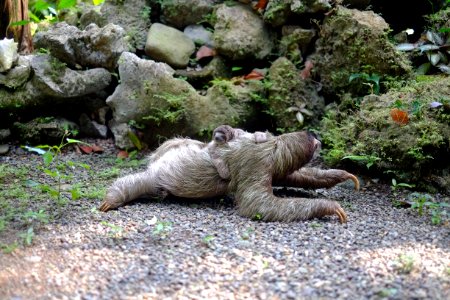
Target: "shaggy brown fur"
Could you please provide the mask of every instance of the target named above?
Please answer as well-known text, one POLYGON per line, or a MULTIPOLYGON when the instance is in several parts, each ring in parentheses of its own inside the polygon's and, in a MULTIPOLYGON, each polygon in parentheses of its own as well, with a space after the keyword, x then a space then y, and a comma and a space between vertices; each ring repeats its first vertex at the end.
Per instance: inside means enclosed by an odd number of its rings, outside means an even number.
POLYGON ((247 139, 256 143, 266 142, 272 135, 267 132, 260 132, 250 133, 240 129, 233 128, 228 125, 222 125, 213 130, 213 139, 208 145, 208 150, 213 162, 213 163, 222 179, 230 179, 230 173, 228 167, 220 156, 217 151, 217 147, 229 147, 232 145, 229 143, 234 143, 238 142, 243 139, 247 139))
POLYGON ((273 195, 272 184, 317 188, 333 186, 338 183, 350 179, 355 182, 355 187, 359 189, 359 183, 355 176, 343 170, 322 170, 311 168, 301 168, 309 161, 320 146, 320 142, 306 132, 292 133, 274 137, 268 135, 258 143, 256 136, 241 138, 232 131, 233 136, 227 131, 214 136, 220 142, 214 145, 213 153, 219 157, 230 172, 230 181, 224 180, 219 174, 210 154, 212 145, 189 139, 171 139, 160 146, 150 157, 148 169, 143 172, 119 178, 108 190, 100 210, 107 211, 139 197, 145 196, 163 198, 170 194, 187 198, 205 198, 230 194, 234 194, 239 213, 245 216, 252 217, 258 216, 267 221, 284 221, 303 220, 328 215, 337 215, 342 223, 347 221, 346 214, 337 202, 325 199, 278 198, 273 195))

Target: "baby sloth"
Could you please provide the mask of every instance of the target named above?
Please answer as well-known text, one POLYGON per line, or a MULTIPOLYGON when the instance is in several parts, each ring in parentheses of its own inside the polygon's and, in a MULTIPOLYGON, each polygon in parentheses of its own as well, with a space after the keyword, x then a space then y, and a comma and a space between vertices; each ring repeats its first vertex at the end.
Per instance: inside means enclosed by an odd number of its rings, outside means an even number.
POLYGON ((171 195, 187 198, 206 198, 230 194, 234 195, 239 214, 252 218, 258 216, 267 221, 287 221, 302 220, 329 215, 337 215, 342 223, 348 221, 345 212, 337 202, 326 199, 288 198, 279 198, 273 195, 272 185, 279 185, 308 188, 331 187, 350 178, 355 184, 355 188, 359 190, 359 182, 355 176, 343 170, 323 170, 312 168, 301 168, 313 158, 321 143, 306 131, 273 136, 268 133, 257 132, 252 134, 223 124, 215 130, 213 141, 207 144, 195 140, 177 138, 166 141, 150 156, 147 170, 117 179, 109 189, 99 209, 104 212, 142 196, 162 198, 171 195))

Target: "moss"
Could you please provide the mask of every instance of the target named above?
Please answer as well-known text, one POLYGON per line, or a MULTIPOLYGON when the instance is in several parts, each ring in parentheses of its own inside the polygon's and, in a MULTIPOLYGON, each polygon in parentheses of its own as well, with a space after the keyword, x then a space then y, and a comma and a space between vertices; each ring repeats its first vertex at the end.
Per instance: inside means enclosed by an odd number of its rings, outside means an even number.
POLYGON ((410 181, 415 181, 436 169, 444 170, 450 167, 449 153, 450 135, 450 124, 447 119, 449 114, 443 107, 437 108, 431 108, 430 103, 436 101, 444 102, 450 94, 450 78, 439 77, 435 80, 424 82, 413 82, 409 85, 381 96, 372 95, 364 97, 359 109, 353 110, 341 106, 335 111, 329 112, 321 122, 321 128, 324 147, 324 157, 327 162, 333 164, 340 164, 343 157, 349 155, 369 155, 380 158, 374 163, 374 168, 381 172, 393 171, 408 177, 410 181), (390 111, 396 105, 401 105, 402 110, 408 112, 409 120, 407 124, 398 124, 391 118, 390 111))

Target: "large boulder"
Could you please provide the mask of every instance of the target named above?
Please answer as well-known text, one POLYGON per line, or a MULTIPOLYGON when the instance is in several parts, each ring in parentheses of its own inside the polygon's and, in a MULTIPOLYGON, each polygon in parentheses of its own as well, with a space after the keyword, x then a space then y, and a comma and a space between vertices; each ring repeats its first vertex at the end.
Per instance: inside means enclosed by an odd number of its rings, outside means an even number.
POLYGON ((0 86, 3 85, 9 88, 15 89, 25 84, 30 76, 31 72, 30 62, 27 56, 20 56, 17 62, 17 65, 4 74, 0 73, 0 86))
POLYGON ((323 115, 325 103, 323 98, 319 96, 315 86, 310 79, 303 79, 299 74, 299 72, 291 61, 284 57, 281 57, 274 61, 269 70, 268 75, 270 82, 268 89, 268 110, 275 120, 277 128, 293 131, 303 128, 305 126, 310 127, 317 126, 322 115, 323 115))
POLYGON ((44 96, 58 98, 72 98, 79 97, 94 93, 107 87, 111 81, 111 75, 108 70, 101 68, 90 69, 82 71, 77 71, 67 68, 65 64, 60 61, 56 58, 46 55, 36 55, 31 61, 31 66, 35 74, 30 82, 35 88, 39 90, 41 95, 44 96))
POLYGON ((259 15, 249 6, 240 4, 229 6, 222 4, 217 8, 216 15, 216 22, 214 28, 214 33, 213 37, 216 48, 219 53, 233 60, 256 59, 262 59, 268 56, 271 52, 274 46, 273 35, 272 29, 266 25, 259 15))
POLYGON ((181 30, 187 26, 197 24, 203 21, 206 21, 207 17, 212 15, 213 13, 215 1, 213 0, 166 0, 162 1, 161 8, 162 18, 164 22, 181 30))
POLYGON ((419 82, 412 80, 408 86, 390 91, 380 96, 374 95, 365 96, 357 109, 348 110, 348 103, 343 102, 336 108, 329 109, 321 124, 322 141, 325 147, 322 155, 328 163, 332 165, 352 164, 357 166, 361 165, 361 171, 369 169, 371 177, 377 174, 393 176, 399 182, 414 183, 424 186, 435 186, 449 192, 450 172, 450 106, 447 100, 450 93, 450 76, 434 78, 419 82))
POLYGON ((102 67, 112 71, 116 66, 118 58, 122 52, 128 51, 129 47, 123 28, 117 25, 109 24, 104 27, 100 28, 95 24, 91 24, 82 31, 75 27, 64 22, 60 23, 56 23, 53 27, 46 31, 39 31, 34 37, 35 48, 42 48, 46 49, 55 57, 72 67, 102 67))
POLYGON ((16 61, 18 57, 18 44, 12 39, 5 39, 7 38, 0 40, 0 72, 4 72, 10 70, 13 65, 16 61))
POLYGON ((196 137, 200 137, 211 132, 216 127, 221 124, 229 124, 233 126, 239 126, 250 120, 255 111, 250 104, 252 91, 241 86, 237 86, 228 81, 223 81, 223 85, 212 87, 205 96, 199 95, 191 85, 184 80, 172 77, 175 72, 168 64, 142 59, 131 53, 124 52, 119 61, 119 69, 120 83, 114 92, 106 101, 113 111, 113 119, 110 126, 115 138, 117 147, 128 148, 132 145, 130 139, 132 126, 142 131, 144 141, 150 144, 158 143, 158 137, 172 137, 176 135, 196 137))
POLYGON ((364 74, 395 77, 410 75, 412 70, 409 61, 404 53, 400 53, 388 39, 387 34, 389 27, 382 17, 370 11, 361 11, 338 6, 333 14, 326 17, 320 31, 320 36, 316 44, 316 52, 310 57, 314 65, 314 74, 319 78, 326 95, 335 95, 351 89, 352 85, 349 79, 352 74, 364 74))
POLYGON ((138 50, 144 50, 147 36, 147 32, 151 25, 150 13, 154 7, 151 2, 155 3, 158 1, 138 0, 114 1, 107 0, 102 4, 101 11, 101 16, 106 19, 108 23, 115 24, 123 28, 130 41, 131 47, 130 51, 137 49, 138 50))
POLYGON ((51 56, 43 54, 31 55, 20 60, 26 61, 30 65, 33 75, 29 81, 25 84, 14 90, 0 89, 0 107, 8 110, 15 110, 50 104, 67 100, 79 99, 86 96, 99 92, 108 87, 111 81, 111 75, 109 71, 102 68, 98 68, 81 71, 77 71, 69 69, 66 64, 51 56))
POLYGON ((191 39, 182 32, 177 29, 158 23, 154 23, 151 27, 148 33, 145 51, 147 55, 156 60, 164 62, 176 68, 184 68, 188 65, 190 56, 195 52, 195 44, 191 39))

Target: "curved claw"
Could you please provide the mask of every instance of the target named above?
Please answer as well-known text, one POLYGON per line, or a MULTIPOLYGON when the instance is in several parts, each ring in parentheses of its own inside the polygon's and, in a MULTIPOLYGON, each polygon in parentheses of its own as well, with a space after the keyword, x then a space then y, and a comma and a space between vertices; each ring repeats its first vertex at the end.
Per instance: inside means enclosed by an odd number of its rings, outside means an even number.
POLYGON ((108 210, 112 209, 111 205, 106 201, 103 201, 99 208, 99 210, 103 212, 107 212, 108 210))
POLYGON ((340 207, 336 209, 335 213, 339 218, 340 223, 346 223, 348 219, 346 214, 344 210, 340 207))
POLYGON ((352 180, 354 184, 356 192, 357 190, 358 192, 360 188, 360 184, 358 179, 355 175, 348 173, 348 177, 349 177, 348 179, 352 180))

